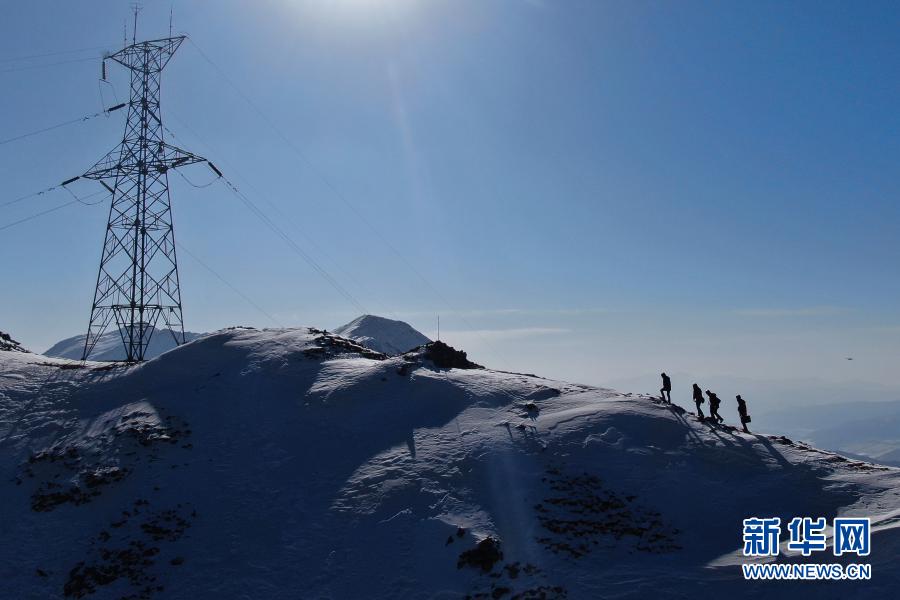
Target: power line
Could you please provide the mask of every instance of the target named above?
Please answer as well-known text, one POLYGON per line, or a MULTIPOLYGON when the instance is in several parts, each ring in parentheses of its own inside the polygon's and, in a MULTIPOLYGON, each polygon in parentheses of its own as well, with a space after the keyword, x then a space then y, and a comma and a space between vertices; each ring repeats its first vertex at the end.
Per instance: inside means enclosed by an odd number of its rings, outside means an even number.
POLYGON ((200 54, 247 103, 257 113, 285 144, 293 150, 307 166, 330 190, 336 196, 374 233, 378 236, 381 241, 386 244, 389 249, 406 263, 409 268, 437 295, 442 296, 430 283, 387 238, 380 233, 375 227, 344 195, 330 180, 325 174, 316 167, 300 148, 289 139, 283 133, 253 101, 250 97, 241 90, 227 75, 224 71, 207 56, 191 38, 187 38, 189 42, 200 54))
POLYGON ((9 73, 37 69, 48 68, 63 65, 89 61, 96 61, 100 57, 87 57, 83 58, 73 59, 50 63, 46 63, 9 68, 4 69, 0 69, 0 73, 9 73))
MULTIPOLYGON (((196 49, 203 59, 215 69, 231 88, 237 92, 244 100, 270 128, 301 160, 339 200, 365 224, 392 253, 396 255, 417 278, 448 308, 457 313, 461 321, 472 330, 477 333, 477 329, 456 311, 446 298, 409 260, 387 237, 383 235, 359 209, 343 194, 324 172, 317 168, 301 149, 291 140, 275 124, 256 104, 191 38, 187 38, 188 42, 196 49)), ((495 357, 500 358, 499 354, 485 338, 479 335, 483 342, 495 357)))
MULTIPOLYGON (((383 314, 389 314, 400 321, 400 317, 395 312, 387 308, 375 299, 373 294, 369 291, 351 274, 342 268, 340 264, 305 231, 287 214, 249 181, 229 165, 226 165, 232 173, 238 176, 251 190, 277 213, 281 220, 292 227, 309 242, 316 251, 333 264, 342 275, 360 290, 369 298, 375 301, 383 314)), ((218 156, 218 152, 189 125, 169 110, 169 115, 173 117, 201 143, 218 156)), ((179 173, 186 182, 196 188, 204 188, 214 184, 215 180, 207 184, 198 185, 189 180, 184 174, 179 173)), ((163 126, 167 133, 177 139, 182 139, 167 127, 163 126)), ((221 160, 217 158, 217 163, 221 160)))
POLYGON ((15 204, 31 198, 43 195, 62 187, 61 185, 56 185, 51 187, 7 201, 0 204, 0 208, 1 208, 15 204))
POLYGON ((87 199, 101 195, 107 194, 107 190, 100 190, 91 194, 82 197, 78 197, 72 190, 65 186, 62 187, 78 202, 85 206, 93 206, 98 204, 104 201, 104 197, 95 202, 86 202, 87 199))
POLYGON ((75 199, 54 207, 35 214, 7 224, 0 227, 0 232, 14 226, 37 218, 74 204, 79 203, 79 199, 75 199))
POLYGON ((43 58, 68 54, 76 54, 82 52, 92 51, 105 49, 111 47, 108 45, 104 46, 95 46, 76 49, 56 51, 47 53, 29 55, 14 57, 0 58, 0 63, 23 61, 39 58, 43 58))
POLYGON ((1 226, 0 231, 4 230, 54 212, 77 203, 87 206, 94 206, 102 202, 102 199, 96 202, 86 202, 87 199, 95 197, 102 194, 106 194, 106 190, 101 190, 83 197, 79 197, 63 185, 57 185, 42 191, 19 198, 5 204, 6 205, 43 194, 49 191, 62 187, 73 197, 73 200, 67 202, 1 226))
POLYGON ((302 258, 340 294, 362 313, 368 312, 362 304, 348 291, 325 269, 320 265, 271 219, 227 178, 223 176, 222 179, 228 189, 234 193, 243 204, 275 234, 288 244, 291 249, 302 258))
POLYGON ((30 137, 76 123, 85 122, 120 109, 126 106, 126 104, 119 104, 108 109, 81 117, 69 120, 47 127, 6 139, 0 140, 0 145, 2 145, 30 137))
MULTIPOLYGON (((183 180, 193 187, 197 189, 204 189, 209 187, 217 182, 220 176, 218 176, 210 181, 204 184, 197 184, 190 180, 185 174, 178 170, 176 170, 183 180)), ((168 131, 168 128, 164 128, 168 131)))
POLYGON ((107 80, 100 78, 98 81, 98 91, 100 98, 100 102, 101 106, 105 106, 106 103, 103 94, 103 84, 106 84, 112 91, 114 99, 117 104, 119 103, 118 95, 114 84, 107 80))
MULTIPOLYGON (((80 197, 67 187, 58 185, 13 200, 0 205, 0 207, 5 206, 47 193, 62 187, 73 196, 73 200, 16 221, 0 226, 0 231, 54 212, 77 203, 87 206, 95 206, 104 200, 93 202, 85 202, 89 199, 107 193, 105 189, 80 197)), ((245 294, 229 282, 220 274, 185 247, 178 241, 177 246, 245 300, 277 325, 284 327, 278 320, 255 303, 245 294)), ((209 184, 199 187, 207 187, 216 180, 209 184)), ((179 172, 180 175, 185 176, 179 172)))
POLYGON ((179 249, 183 251, 194 260, 218 279, 229 288, 241 297, 254 308, 273 322, 280 327, 284 327, 284 325, 269 313, 262 308, 238 288, 232 284, 205 262, 185 247, 179 242, 175 242, 179 249))
POLYGON ((280 238, 287 243, 290 248, 302 258, 340 294, 363 313, 367 312, 364 306, 348 291, 323 267, 310 255, 305 251, 248 197, 232 182, 224 176, 220 176, 228 189, 267 227, 280 238))

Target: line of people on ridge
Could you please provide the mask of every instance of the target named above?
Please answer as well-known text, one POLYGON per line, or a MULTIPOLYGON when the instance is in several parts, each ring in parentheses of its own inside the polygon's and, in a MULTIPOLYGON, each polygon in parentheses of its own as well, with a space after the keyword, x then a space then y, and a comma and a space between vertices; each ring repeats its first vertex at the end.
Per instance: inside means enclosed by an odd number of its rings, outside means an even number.
MULTIPOLYGON (((718 411, 721 404, 721 399, 713 392, 706 390, 705 393, 709 400, 710 419, 715 423, 721 423, 725 421, 718 411)), ((751 422, 751 418, 748 413, 746 403, 740 395, 736 395, 737 407, 744 433, 750 433, 747 427, 747 423, 751 422)), ((703 392, 698 384, 694 382, 692 391, 694 403, 696 404, 698 417, 701 421, 706 419, 701 407, 706 400, 703 392)), ((665 373, 661 373, 663 384, 661 390, 661 399, 665 402, 671 404, 671 378, 665 373)))

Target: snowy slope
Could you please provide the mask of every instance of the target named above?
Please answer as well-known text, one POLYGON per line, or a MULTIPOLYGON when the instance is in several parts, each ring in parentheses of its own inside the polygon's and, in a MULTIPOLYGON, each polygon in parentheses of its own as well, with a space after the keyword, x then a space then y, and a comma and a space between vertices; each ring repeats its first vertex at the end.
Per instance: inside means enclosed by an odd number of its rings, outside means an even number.
POLYGON ((0 331, 0 351, 28 352, 25 348, 23 348, 19 342, 14 339, 8 334, 0 331))
MULTIPOLYGON (((98 361, 119 361, 124 360, 126 355, 121 336, 117 330, 112 330, 104 333, 100 338, 92 353, 90 359, 98 361)), ((59 341, 42 354, 50 357, 80 360, 84 349, 85 336, 82 334, 59 341)), ((166 329, 155 329, 146 352, 147 359, 155 357, 176 347, 176 342, 170 330, 166 329)), ((201 336, 201 333, 185 332, 185 341, 191 341, 201 336)))
POLYGON ((644 397, 485 369, 438 369, 419 352, 391 358, 315 330, 233 329, 212 333, 138 366, 60 360, 0 351, 0 573, 5 597, 170 598, 357 598, 456 597, 679 598, 711 593, 740 597, 781 597, 807 590, 821 598, 890 597, 899 585, 900 470, 850 460, 784 439, 712 427, 679 410, 644 397), (740 520, 752 515, 871 516, 874 520, 872 582, 750 584, 740 580, 740 520), (487 538, 500 541, 495 557, 487 538))
POLYGON ((337 335, 352 339, 374 350, 390 355, 397 355, 432 341, 405 322, 372 315, 363 315, 334 330, 337 335))

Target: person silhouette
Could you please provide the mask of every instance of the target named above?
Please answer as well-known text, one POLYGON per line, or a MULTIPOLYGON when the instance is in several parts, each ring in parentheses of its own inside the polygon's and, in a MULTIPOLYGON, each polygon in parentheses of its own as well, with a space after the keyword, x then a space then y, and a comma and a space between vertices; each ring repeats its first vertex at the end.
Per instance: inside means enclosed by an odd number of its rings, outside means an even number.
POLYGON ((721 401, 716 394, 706 389, 706 393, 709 398, 710 412, 710 416, 716 423, 721 423, 725 420, 718 414, 718 409, 721 403, 721 401))
POLYGON ((750 433, 747 427, 747 423, 751 422, 751 418, 748 413, 746 403, 741 396, 742 395, 737 395, 736 398, 738 405, 738 411, 743 429, 743 432, 750 433))
POLYGON ((695 383, 693 385, 693 399, 696 405, 698 417, 701 420, 705 418, 705 416, 701 408, 701 404, 705 402, 701 388, 695 383))
POLYGON ((661 393, 661 399, 665 402, 671 403, 671 381, 668 375, 663 372, 661 374, 663 385, 660 391, 661 393))

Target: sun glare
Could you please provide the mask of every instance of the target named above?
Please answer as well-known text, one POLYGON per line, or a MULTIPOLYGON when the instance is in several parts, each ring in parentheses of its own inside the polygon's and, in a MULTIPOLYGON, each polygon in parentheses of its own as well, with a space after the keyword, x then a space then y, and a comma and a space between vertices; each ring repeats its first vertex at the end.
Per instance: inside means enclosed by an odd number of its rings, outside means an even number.
POLYGON ((417 0, 325 0, 303 1, 291 0, 290 3, 304 12, 314 13, 331 18, 347 21, 366 21, 376 23, 384 19, 393 20, 408 15, 417 3, 417 0))

